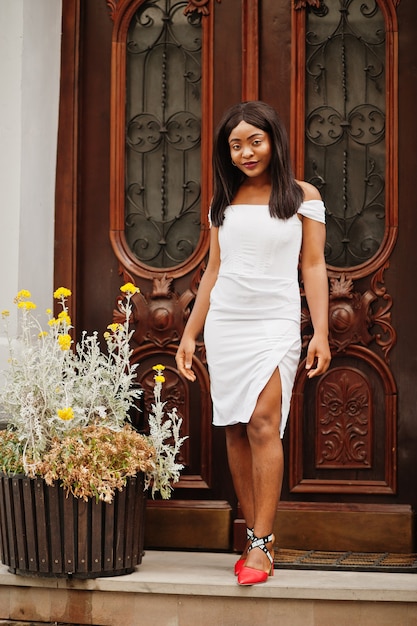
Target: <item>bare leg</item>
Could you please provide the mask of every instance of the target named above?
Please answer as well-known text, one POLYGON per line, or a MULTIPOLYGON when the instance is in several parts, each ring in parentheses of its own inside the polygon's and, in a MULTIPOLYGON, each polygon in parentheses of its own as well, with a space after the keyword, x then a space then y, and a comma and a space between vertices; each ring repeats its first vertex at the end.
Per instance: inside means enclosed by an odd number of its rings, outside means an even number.
MULTIPOLYGON (((281 415, 281 382, 279 373, 277 369, 261 393, 249 424, 238 424, 226 427, 226 441, 229 465, 236 494, 242 509, 247 526, 254 529, 256 536, 261 537, 268 535, 272 530, 281 490, 283 471, 283 453, 279 430, 281 415)), ((247 566, 267 571, 270 565, 265 554, 260 550, 254 549, 250 554, 246 562, 247 566)))
MULTIPOLYGON (((235 425, 226 427, 226 441, 229 466, 232 476, 234 488, 245 520, 248 528, 253 528, 254 522, 254 497, 252 485, 252 458, 250 446, 247 434, 247 428, 246 424, 237 424, 235 425)), ((243 553, 246 554, 248 544, 243 553)))
MULTIPOLYGON (((280 375, 277 369, 259 396, 258 401, 247 428, 247 433, 251 454, 252 476, 252 490, 254 502, 254 532, 257 537, 267 536, 272 530, 281 491, 283 472, 283 452, 279 429, 281 417, 281 382, 280 375)), ((265 554, 259 549, 254 549, 248 555, 246 566, 266 571, 270 569, 270 564, 265 554)))

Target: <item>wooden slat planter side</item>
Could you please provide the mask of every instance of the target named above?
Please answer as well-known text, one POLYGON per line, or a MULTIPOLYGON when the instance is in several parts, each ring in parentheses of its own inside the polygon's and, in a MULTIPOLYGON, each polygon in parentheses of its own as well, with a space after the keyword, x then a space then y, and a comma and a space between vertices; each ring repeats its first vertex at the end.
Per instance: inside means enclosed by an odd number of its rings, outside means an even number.
POLYGON ((5 563, 10 561, 9 548, 7 538, 7 534, 5 530, 7 525, 6 518, 6 512, 5 491, 3 487, 0 490, 0 560, 5 563))
MULTIPOLYGON (((49 487, 45 485, 45 502, 47 507, 45 513, 50 552, 49 555, 49 561, 52 574, 58 574, 66 572, 63 556, 64 549, 64 538, 67 531, 69 532, 67 524, 63 511, 65 497, 60 487, 49 487), (48 527, 50 531, 48 534, 48 527)), ((69 570, 73 572, 73 566, 69 570)))
POLYGON ((0 527, 1 561, 17 574, 48 576, 71 576, 81 578, 92 578, 100 576, 111 576, 129 573, 142 561, 146 497, 142 475, 128 479, 126 487, 115 495, 114 501, 110 504, 93 500, 85 502, 70 495, 66 497, 64 490, 58 486, 49 487, 42 479, 30 479, 24 476, 8 477, 0 473, 0 527))
MULTIPOLYGON (((48 544, 48 537, 49 533, 46 516, 47 510, 47 506, 45 500, 45 482, 41 479, 37 479, 32 482, 27 479, 31 490, 33 485, 35 504, 35 516, 33 521, 36 532, 37 540, 37 550, 35 549, 34 555, 39 568, 39 574, 46 574, 51 573, 48 544)), ((0 489, 3 482, 3 478, 0 482, 0 489)), ((6 479, 4 479, 4 483, 6 483, 6 479)))
POLYGON ((29 481, 22 482, 23 496, 23 506, 26 532, 27 554, 27 562, 28 570, 32 572, 36 572, 39 566, 36 557, 37 543, 36 530, 36 526, 35 522, 36 518, 34 489, 32 489, 29 481))

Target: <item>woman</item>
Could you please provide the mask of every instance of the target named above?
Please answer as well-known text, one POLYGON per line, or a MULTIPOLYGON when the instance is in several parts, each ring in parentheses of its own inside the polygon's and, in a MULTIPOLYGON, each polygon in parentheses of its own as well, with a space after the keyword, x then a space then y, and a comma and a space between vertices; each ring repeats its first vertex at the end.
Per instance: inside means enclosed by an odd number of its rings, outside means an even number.
POLYGON ((281 441, 288 416, 293 384, 300 357, 300 294, 298 280, 298 265, 301 251, 301 270, 314 332, 308 348, 306 364, 308 378, 320 375, 328 369, 330 362, 328 338, 328 286, 324 255, 325 233, 323 202, 317 189, 308 183, 295 181, 292 173, 286 132, 274 109, 261 101, 237 104, 226 112, 216 131, 213 156, 214 194, 210 211, 211 229, 209 262, 200 284, 195 304, 186 326, 176 357, 178 370, 189 381, 195 381, 192 363, 196 339, 203 328, 207 354, 213 404, 213 424, 225 426, 228 460, 235 489, 247 526, 247 546, 234 568, 240 585, 249 585, 264 582, 273 572, 273 524, 280 496, 283 472, 283 454, 281 441))

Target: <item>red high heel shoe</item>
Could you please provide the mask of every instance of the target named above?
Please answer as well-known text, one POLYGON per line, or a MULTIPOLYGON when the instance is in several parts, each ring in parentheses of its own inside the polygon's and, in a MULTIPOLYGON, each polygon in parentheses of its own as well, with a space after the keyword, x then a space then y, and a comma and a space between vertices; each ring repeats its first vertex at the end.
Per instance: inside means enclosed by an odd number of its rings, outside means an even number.
POLYGON ((269 551, 266 546, 267 543, 274 542, 274 535, 271 533, 270 535, 260 538, 259 538, 254 535, 251 543, 248 549, 248 553, 255 548, 260 548, 266 555, 270 563, 270 567, 269 571, 265 571, 249 567, 245 565, 241 568, 238 577, 238 585, 252 585, 266 582, 268 576, 272 576, 274 572, 273 555, 273 550, 269 551))
MULTIPOLYGON (((234 573, 237 577, 244 566, 247 556, 247 552, 245 549, 245 553, 236 562, 234 566, 234 573)), ((254 536, 254 532, 252 528, 247 528, 246 531, 246 536, 248 541, 251 542, 254 536)))

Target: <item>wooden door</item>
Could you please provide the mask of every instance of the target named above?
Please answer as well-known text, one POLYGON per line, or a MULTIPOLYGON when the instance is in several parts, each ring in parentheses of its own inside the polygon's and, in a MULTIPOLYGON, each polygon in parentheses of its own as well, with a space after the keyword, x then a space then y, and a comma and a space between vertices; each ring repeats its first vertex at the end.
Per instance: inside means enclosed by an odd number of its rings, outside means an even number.
MULTIPOLYGON (((223 431, 211 427, 211 409, 203 340, 199 343, 194 365, 199 380, 190 386, 176 373, 174 355, 205 266, 208 244, 207 210, 211 193, 211 140, 214 127, 226 107, 240 100, 262 99, 275 106, 289 129, 296 174, 318 185, 328 208, 328 255, 331 290, 330 327, 333 358, 330 372, 319 381, 307 382, 301 362, 295 386, 290 424, 285 437, 286 476, 276 527, 282 546, 362 549, 375 546, 362 526, 345 540, 346 528, 381 519, 378 543, 383 547, 394 519, 407 537, 397 548, 409 549, 412 542, 411 520, 417 497, 409 478, 416 470, 414 414, 416 409, 415 361, 409 348, 415 341, 415 327, 410 316, 415 298, 411 277, 412 265, 405 256, 415 254, 411 236, 417 220, 412 211, 412 178, 408 161, 398 168, 400 155, 412 151, 416 125, 411 104, 416 87, 410 75, 416 53, 410 42, 417 9, 403 0, 372 0, 366 6, 357 0, 69 0, 64 0, 61 96, 57 180, 56 231, 56 282, 71 287, 75 295, 73 316, 79 328, 104 330, 115 313, 120 284, 130 279, 142 289, 135 301, 133 356, 149 407, 152 397, 152 366, 159 361, 166 366, 165 400, 178 407, 188 439, 182 453, 185 470, 170 502, 148 502, 148 541, 149 546, 224 549, 241 545, 243 526, 227 466, 223 431), (358 86, 351 76, 359 66, 368 82, 358 86), (356 520, 339 533, 334 532, 335 520, 356 520), (401 231, 401 214, 407 216, 408 226, 401 231)), ((308 311, 303 309, 302 327, 304 343, 310 334, 308 311)))

